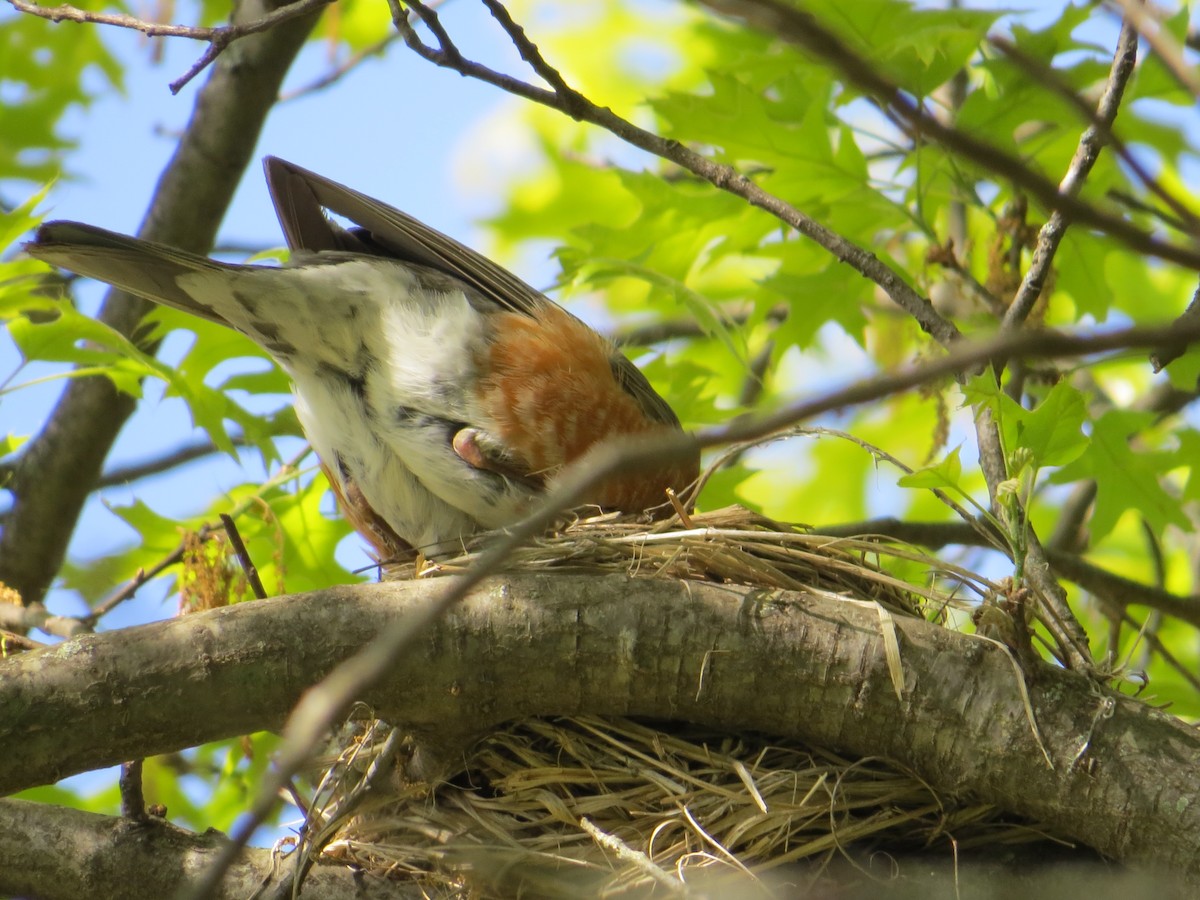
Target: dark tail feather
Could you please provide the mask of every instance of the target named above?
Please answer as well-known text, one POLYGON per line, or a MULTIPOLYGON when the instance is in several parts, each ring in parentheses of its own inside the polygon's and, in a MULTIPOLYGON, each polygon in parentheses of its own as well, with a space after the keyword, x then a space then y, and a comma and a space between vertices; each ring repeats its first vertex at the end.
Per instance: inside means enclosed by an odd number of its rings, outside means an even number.
POLYGON ((101 281, 143 298, 222 324, 228 324, 211 309, 198 303, 178 286, 180 276, 202 271, 219 271, 230 267, 195 254, 76 222, 58 221, 43 224, 37 231, 34 240, 23 247, 31 256, 80 275, 101 281))

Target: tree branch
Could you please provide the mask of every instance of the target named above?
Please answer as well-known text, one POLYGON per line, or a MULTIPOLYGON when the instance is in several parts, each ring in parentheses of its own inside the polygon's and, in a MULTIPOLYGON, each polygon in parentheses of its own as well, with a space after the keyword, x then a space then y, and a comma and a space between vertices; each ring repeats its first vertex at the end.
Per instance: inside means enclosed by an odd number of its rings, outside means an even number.
MULTIPOLYGON (((77 900, 84 897, 163 898, 190 887, 227 839, 213 830, 200 836, 159 820, 142 822, 16 799, 1 799, 0 804, 0 892, 7 896, 35 896, 42 900, 77 900)), ((392 900, 425 896, 417 889, 345 866, 316 866, 308 874, 301 897, 328 900, 392 900)), ((291 873, 275 863, 272 850, 249 849, 235 865, 215 896, 221 900, 244 900, 289 879, 291 873)))
MULTIPOLYGON (((131 482, 170 471, 178 467, 214 454, 221 452, 211 440, 207 439, 184 445, 155 458, 112 468, 101 475, 93 486, 93 490, 125 485, 131 482)), ((231 443, 236 447, 249 445, 243 435, 231 435, 231 443)))
MULTIPOLYGON (((1028 582, 1034 587, 1046 610, 1047 627, 1057 642, 1063 659, 1073 668, 1087 668, 1091 663, 1088 634, 1067 604, 1065 592, 1052 576, 1042 544, 1029 523, 1024 506, 1017 499, 1014 528, 1026 530, 1025 559, 1019 561, 1028 582)), ((1096 161, 1105 138, 1110 135, 1128 81, 1136 64, 1137 33, 1128 20, 1122 28, 1108 78, 1093 121, 1084 132, 1058 190, 1065 197, 1076 197, 1096 161)), ((1003 330, 1012 330, 1020 327, 1040 297, 1057 251, 1069 223, 1061 207, 1056 207, 1040 232, 1031 264, 1001 324, 1003 330)), ((999 486, 1009 475, 997 425, 989 410, 984 410, 976 418, 977 441, 981 464, 994 506, 999 486)))
POLYGON ((152 22, 128 15, 85 10, 64 3, 54 7, 48 7, 23 0, 7 0, 17 11, 43 18, 56 23, 63 21, 108 25, 134 30, 153 37, 179 37, 208 42, 209 46, 199 60, 180 78, 171 83, 170 88, 173 94, 177 93, 210 64, 232 43, 249 35, 266 32, 288 21, 318 12, 333 0, 301 0, 278 7, 259 17, 240 21, 226 26, 208 27, 178 25, 152 22))
POLYGON ((1151 10, 1147 9, 1141 0, 1113 0, 1122 10, 1126 18, 1130 20, 1137 30, 1147 41, 1167 70, 1179 84, 1195 97, 1200 97, 1200 79, 1196 75, 1193 67, 1184 59, 1181 47, 1167 31, 1162 28, 1151 10))
POLYGON ((397 620, 429 625, 376 686, 362 697, 381 717, 409 728, 432 754, 430 774, 441 774, 468 741, 501 722, 532 715, 594 713, 684 720, 717 727, 766 731, 858 756, 883 755, 916 772, 938 790, 980 799, 1043 822, 1117 859, 1148 861, 1199 873, 1200 808, 1190 802, 1200 771, 1200 734, 1137 701, 1104 692, 1084 677, 1046 665, 1028 689, 1051 769, 1041 754, 1024 709, 1013 660, 999 645, 913 619, 894 617, 906 686, 902 701, 894 693, 875 607, 820 595, 615 576, 517 576, 491 579, 440 620, 433 615, 446 591, 439 580, 355 586, 238 605, 117 632, 80 637, 67 644, 0 661, 0 708, 16 711, 0 739, 2 789, 11 790, 138 755, 170 752, 199 742, 279 726, 302 693, 397 620), (1112 703, 1113 716, 1096 725, 1097 710, 1112 703))
MULTIPOLYGON (((1113 140, 1112 127, 1118 113, 1126 86, 1136 65, 1138 43, 1136 30, 1127 20, 1122 27, 1108 78, 1091 124, 1085 130, 1059 189, 1064 195, 1077 196, 1095 163, 1106 140, 1113 140)), ((1069 224, 1062 210, 1056 208, 1040 231, 1030 266, 1002 323, 1003 328, 1015 328, 1026 319, 1041 295, 1055 254, 1069 224)), ((1010 53, 1018 53, 1016 45, 994 39, 993 43, 1010 53)))

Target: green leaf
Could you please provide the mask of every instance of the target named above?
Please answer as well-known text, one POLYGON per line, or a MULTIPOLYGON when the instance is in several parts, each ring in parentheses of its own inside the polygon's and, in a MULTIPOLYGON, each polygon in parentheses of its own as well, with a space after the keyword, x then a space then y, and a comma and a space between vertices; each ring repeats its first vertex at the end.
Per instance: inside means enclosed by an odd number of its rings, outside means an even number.
POLYGON ((904 475, 898 479, 897 483, 900 487, 933 489, 961 493, 962 465, 959 456, 961 447, 955 447, 943 460, 937 463, 914 470, 911 474, 904 475))
POLYGON ((1090 441, 1082 430, 1087 417, 1084 395, 1065 380, 1054 385, 1043 400, 1032 410, 1027 410, 1001 390, 989 371, 970 379, 962 390, 970 406, 990 409, 1000 429, 1008 461, 1009 473, 1015 475, 1018 468, 1014 460, 1020 450, 1023 457, 1031 457, 1037 467, 1064 465, 1081 456, 1090 441))
POLYGON ((120 87, 122 67, 105 47, 100 27, 55 27, 33 15, 19 14, 0 19, 0 81, 5 87, 0 113, 0 180, 21 179, 43 182, 58 175, 58 155, 76 143, 61 134, 60 126, 69 109, 90 104, 96 87, 120 87))
POLYGON ((69 302, 40 300, 37 321, 24 314, 14 316, 8 323, 8 332, 24 360, 70 363, 81 368, 61 374, 63 378, 99 374, 108 377, 119 390, 137 396, 141 394, 140 381, 149 375, 171 380, 170 369, 141 351, 124 336, 106 324, 82 314, 69 302))
POLYGON ((0 459, 13 453, 26 443, 28 439, 28 435, 14 435, 10 433, 4 436, 0 441, 0 459))
POLYGON ((851 4, 825 4, 817 7, 822 22, 836 31, 860 54, 865 56, 891 79, 918 96, 927 95, 958 72, 978 49, 988 30, 1001 14, 991 11, 919 8, 903 0, 856 0, 851 4))
POLYGON ((1200 500, 1200 432, 1193 428, 1182 429, 1178 434, 1179 446, 1176 456, 1176 464, 1189 469, 1189 476, 1182 493, 1182 499, 1187 502, 1200 500))
POLYGON ((1005 434, 1011 433, 1012 445, 1009 452, 1018 447, 1029 450, 1038 466, 1062 466, 1079 457, 1087 448, 1089 440, 1082 430, 1086 418, 1085 399, 1082 393, 1064 380, 1055 385, 1040 404, 1031 411, 1025 410, 1006 395, 1002 395, 1005 403, 1005 434))
POLYGON ((1076 460, 1053 475, 1051 481, 1065 483, 1085 478, 1094 478, 1098 487, 1090 528, 1094 541, 1099 541, 1113 529, 1121 515, 1130 510, 1137 510, 1155 532, 1160 534, 1168 524, 1187 530, 1191 524, 1180 508, 1180 501, 1166 492, 1159 479, 1164 470, 1165 455, 1158 453, 1135 453, 1130 447, 1130 438, 1153 423, 1154 414, 1115 410, 1107 413, 1095 423, 1090 444, 1076 460))

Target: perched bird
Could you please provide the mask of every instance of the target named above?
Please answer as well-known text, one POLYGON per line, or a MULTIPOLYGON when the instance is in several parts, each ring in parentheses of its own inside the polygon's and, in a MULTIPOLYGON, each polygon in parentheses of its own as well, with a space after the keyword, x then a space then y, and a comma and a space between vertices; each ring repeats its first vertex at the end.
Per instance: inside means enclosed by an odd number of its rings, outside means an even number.
MULTIPOLYGON (((275 358, 293 382, 297 414, 350 522, 386 560, 412 547, 432 556, 453 549, 463 537, 480 530, 506 526, 524 517, 561 470, 609 435, 650 435, 679 430, 679 419, 636 367, 601 335, 497 264, 396 209, 283 160, 265 159, 266 180, 292 256, 287 266, 233 265, 82 224, 62 221, 43 224, 26 249, 32 256, 155 302, 228 326, 249 337, 275 358), (328 219, 326 210, 354 223, 347 229, 328 219)), ((667 487, 682 491, 698 476, 698 457, 611 477, 587 501, 607 510, 638 511, 663 504, 667 487)))

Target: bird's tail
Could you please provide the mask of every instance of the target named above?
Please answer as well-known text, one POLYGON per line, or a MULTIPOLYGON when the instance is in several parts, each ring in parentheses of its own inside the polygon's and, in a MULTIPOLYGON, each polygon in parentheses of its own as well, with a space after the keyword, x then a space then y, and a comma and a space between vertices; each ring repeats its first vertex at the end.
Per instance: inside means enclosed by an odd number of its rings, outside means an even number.
POLYGON ((105 230, 91 225, 68 221, 44 223, 36 232, 35 240, 23 247, 31 256, 75 273, 104 282, 143 298, 222 324, 227 324, 214 310, 199 303, 179 287, 178 279, 182 276, 199 272, 224 270, 232 267, 183 250, 105 230))

